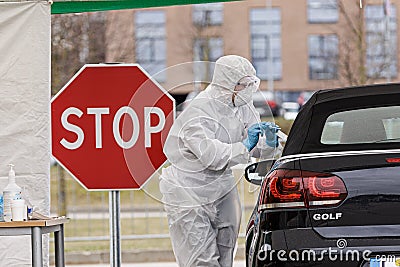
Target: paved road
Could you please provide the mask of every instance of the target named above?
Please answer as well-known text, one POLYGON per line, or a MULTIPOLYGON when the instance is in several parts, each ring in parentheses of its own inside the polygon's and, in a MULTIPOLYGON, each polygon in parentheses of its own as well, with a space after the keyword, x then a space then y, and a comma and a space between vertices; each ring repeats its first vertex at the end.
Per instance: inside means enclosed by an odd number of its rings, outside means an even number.
MULTIPOLYGON (((123 267, 177 267, 179 266, 175 263, 168 263, 162 262, 164 263, 128 263, 120 265, 123 267)), ((108 267, 111 265, 107 264, 99 264, 95 265, 91 264, 92 265, 65 265, 68 267, 108 267)), ((244 261, 236 261, 233 266, 234 267, 245 267, 245 265, 244 261)))

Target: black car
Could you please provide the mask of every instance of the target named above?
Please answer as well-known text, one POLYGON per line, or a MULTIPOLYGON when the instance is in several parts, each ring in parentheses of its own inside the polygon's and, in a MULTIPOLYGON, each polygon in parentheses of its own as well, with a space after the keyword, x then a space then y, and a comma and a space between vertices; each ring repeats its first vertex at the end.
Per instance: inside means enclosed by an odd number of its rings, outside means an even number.
POLYGON ((289 135, 281 158, 276 161, 265 161, 248 166, 245 175, 247 180, 261 186, 259 198, 247 227, 246 236, 246 261, 248 267, 275 266, 400 266, 400 84, 388 84, 317 91, 303 107, 295 120, 289 135))

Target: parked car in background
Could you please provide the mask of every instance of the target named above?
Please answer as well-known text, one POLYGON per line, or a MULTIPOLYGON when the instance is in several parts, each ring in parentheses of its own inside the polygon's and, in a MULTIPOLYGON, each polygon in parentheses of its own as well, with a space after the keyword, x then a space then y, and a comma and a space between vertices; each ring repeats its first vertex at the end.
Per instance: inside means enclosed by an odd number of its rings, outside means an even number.
POLYGON ((281 106, 281 114, 284 119, 289 120, 295 120, 300 108, 299 104, 296 102, 283 102, 281 106))
MULTIPOLYGON (((278 96, 274 96, 274 93, 270 91, 258 90, 253 95, 253 102, 256 109, 260 114, 261 117, 279 116, 283 116, 286 120, 294 120, 297 114, 299 109, 299 104, 293 99, 297 99, 300 93, 298 92, 284 92, 286 93, 278 92, 275 94, 278 96), (287 101, 282 102, 282 97, 287 101)), ((197 96, 201 91, 199 90, 194 90, 188 94, 185 100, 180 107, 180 111, 184 110, 193 98, 197 96)))
POLYGON ((281 158, 277 160, 268 160, 250 165, 246 168, 245 176, 248 181, 261 186, 258 201, 248 223, 246 234, 246 267, 281 266, 338 266, 342 267, 391 266, 400 266, 400 84, 387 84, 320 91, 316 92, 301 109, 291 129, 281 158))
POLYGON ((303 92, 297 91, 282 91, 277 93, 278 97, 282 100, 280 109, 279 113, 284 119, 289 120, 294 120, 296 117, 298 113, 300 106, 298 103, 299 98, 302 93, 303 92))
POLYGON ((261 117, 268 117, 272 115, 273 116, 280 116, 280 105, 279 101, 275 98, 273 93, 271 91, 267 91, 257 90, 253 95, 253 102, 256 109, 260 114, 261 117))

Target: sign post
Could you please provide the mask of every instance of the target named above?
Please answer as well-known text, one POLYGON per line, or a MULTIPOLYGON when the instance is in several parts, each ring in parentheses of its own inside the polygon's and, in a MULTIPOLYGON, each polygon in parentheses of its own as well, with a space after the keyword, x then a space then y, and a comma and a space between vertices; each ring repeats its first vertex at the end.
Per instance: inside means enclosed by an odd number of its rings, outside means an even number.
POLYGON ((175 116, 175 103, 173 98, 137 64, 121 64, 117 65, 97 64, 84 66, 60 91, 51 101, 52 154, 58 162, 62 166, 86 189, 92 191, 109 191, 110 233, 110 262, 112 267, 121 265, 120 218, 120 190, 140 189, 147 180, 167 161, 163 151, 163 146, 175 116))
POLYGON ((113 267, 121 266, 121 242, 120 235, 121 237, 120 216, 120 191, 109 191, 109 206, 110 220, 109 218, 110 226, 110 266, 113 267))

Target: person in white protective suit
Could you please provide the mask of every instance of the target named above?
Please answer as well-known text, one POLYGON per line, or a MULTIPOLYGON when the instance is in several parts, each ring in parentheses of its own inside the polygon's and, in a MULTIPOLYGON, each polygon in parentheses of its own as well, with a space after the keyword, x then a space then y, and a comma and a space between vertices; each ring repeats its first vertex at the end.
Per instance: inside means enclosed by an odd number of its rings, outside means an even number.
POLYGON ((241 215, 240 203, 235 181, 230 168, 237 164, 249 162, 250 156, 269 158, 280 155, 281 149, 276 133, 280 129, 274 123, 260 122, 260 117, 252 102, 252 94, 258 88, 260 80, 256 77, 256 71, 248 60, 240 56, 230 55, 219 58, 216 62, 212 83, 192 101, 176 120, 169 133, 164 148, 164 152, 171 165, 163 170, 160 180, 160 188, 168 218, 171 240, 176 258, 179 266, 229 267, 233 265, 234 249, 239 231, 241 215), (267 145, 261 143, 259 136, 265 134, 267 145))

